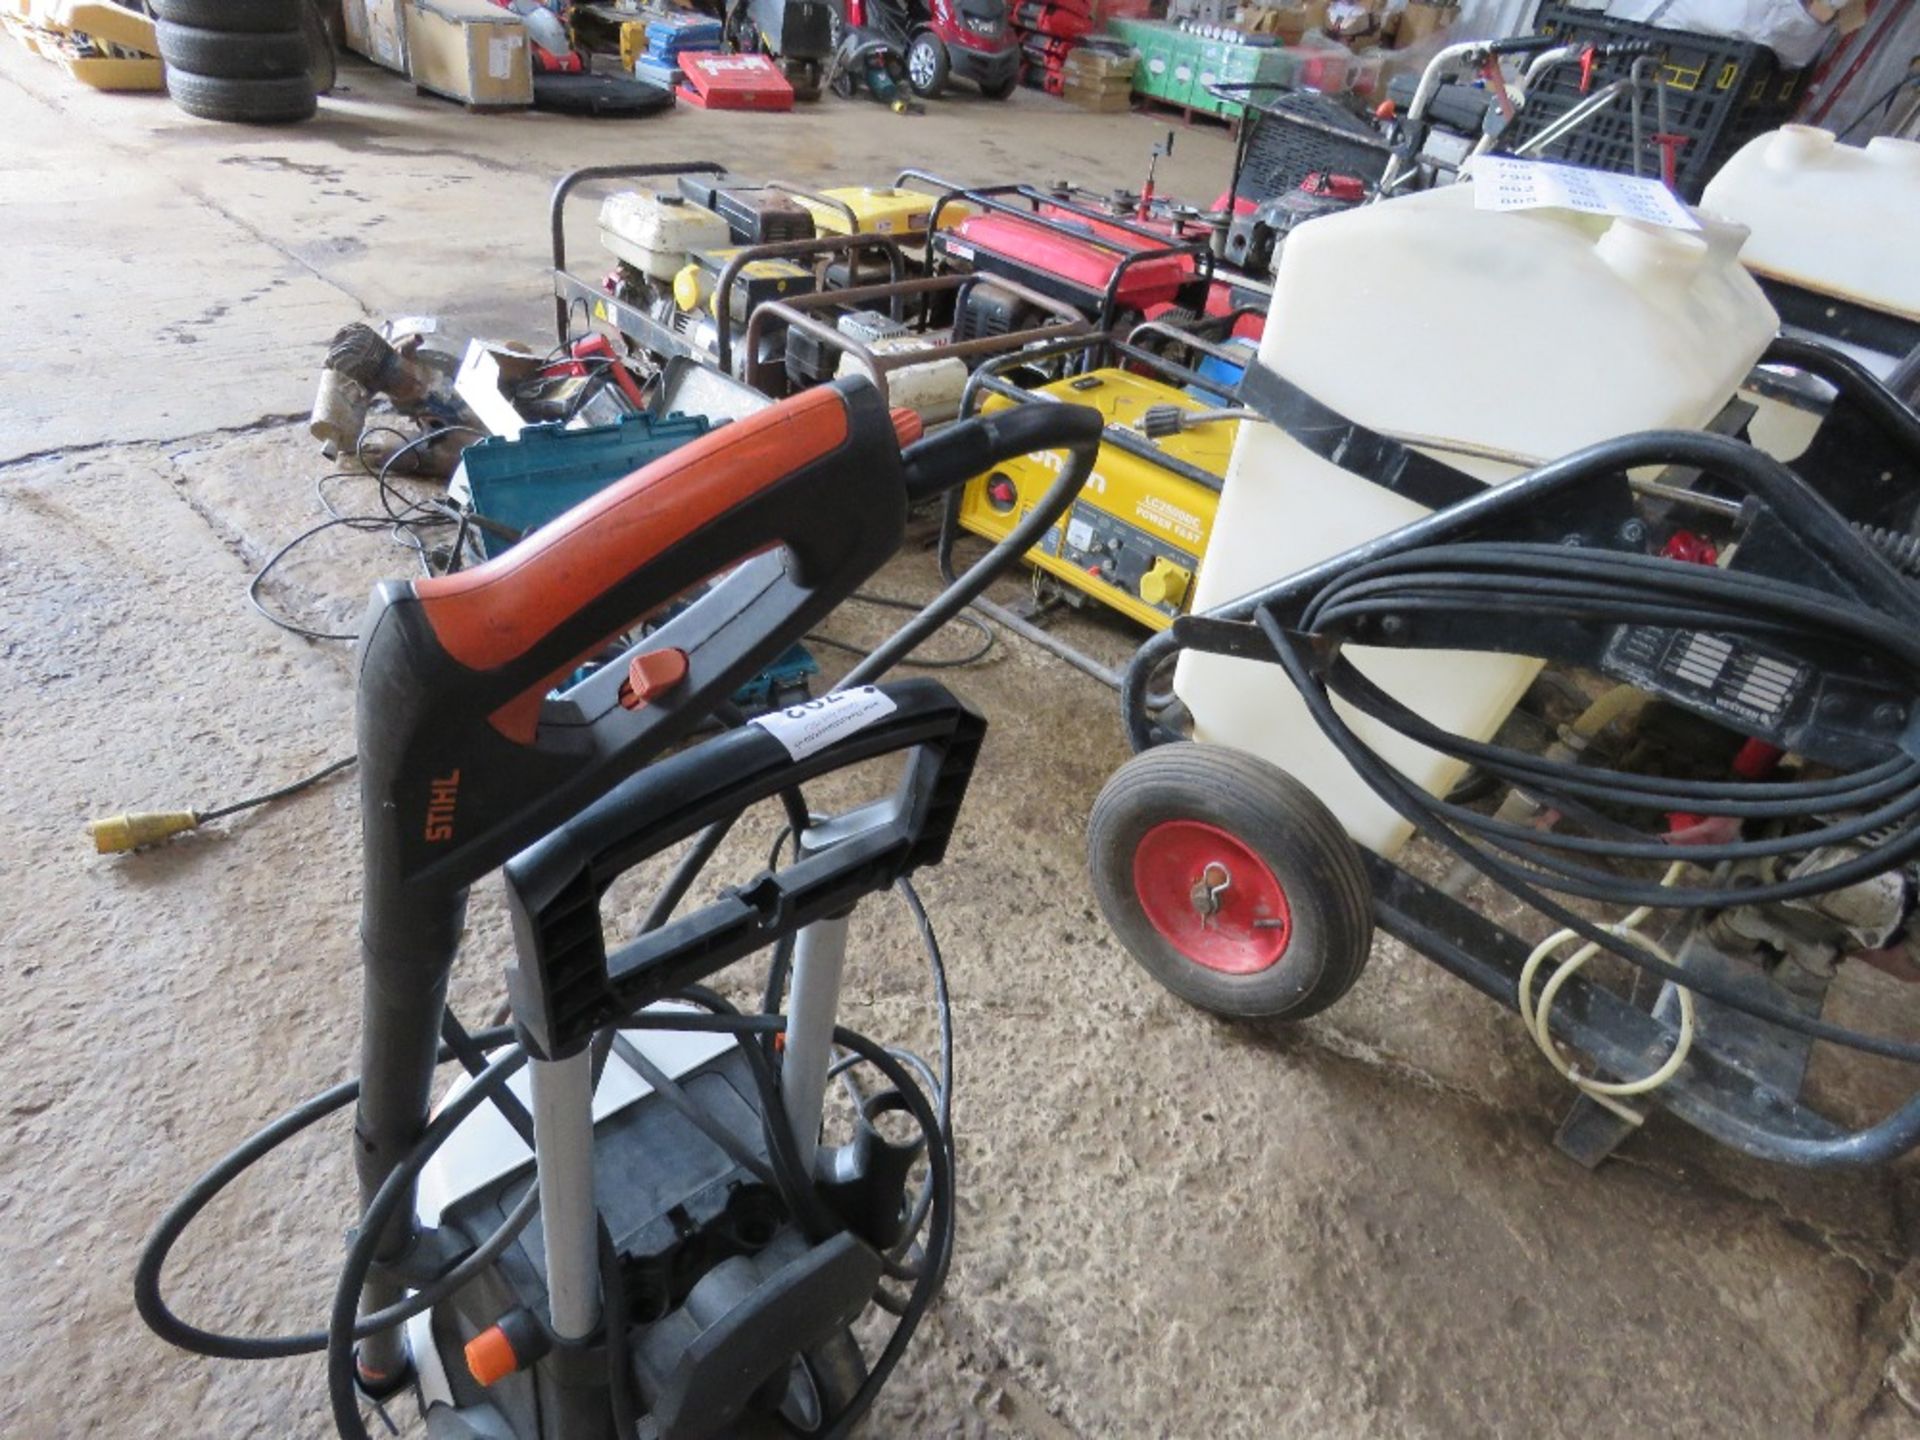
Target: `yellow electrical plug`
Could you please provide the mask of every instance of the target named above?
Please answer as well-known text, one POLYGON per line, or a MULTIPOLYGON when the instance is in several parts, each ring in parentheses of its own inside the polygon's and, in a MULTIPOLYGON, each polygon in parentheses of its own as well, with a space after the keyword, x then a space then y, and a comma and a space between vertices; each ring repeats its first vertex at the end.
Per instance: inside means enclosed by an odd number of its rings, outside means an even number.
POLYGON ((190 810, 166 812, 132 812, 89 820, 87 830, 99 854, 125 853, 140 847, 155 844, 197 827, 202 822, 199 813, 190 810))
POLYGON ((235 802, 206 810, 131 812, 93 819, 86 826, 99 854, 120 854, 161 842, 214 821, 294 796, 354 764, 357 758, 349 755, 276 789, 235 802))

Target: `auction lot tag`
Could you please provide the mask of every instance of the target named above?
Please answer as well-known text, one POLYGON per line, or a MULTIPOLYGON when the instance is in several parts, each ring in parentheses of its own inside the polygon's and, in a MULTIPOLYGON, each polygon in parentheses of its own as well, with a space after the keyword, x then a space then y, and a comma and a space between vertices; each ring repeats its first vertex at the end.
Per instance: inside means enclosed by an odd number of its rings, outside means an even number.
POLYGON ((1630 218, 1673 228, 1697 231, 1702 227, 1686 207, 1661 180, 1599 171, 1558 163, 1487 155, 1473 159, 1471 173, 1477 210, 1510 210, 1536 208, 1565 208, 1591 214, 1630 218))
POLYGON ((837 691, 820 698, 767 713, 751 721, 779 741, 796 761, 807 757, 893 713, 897 708, 892 699, 872 685, 845 691, 837 691))

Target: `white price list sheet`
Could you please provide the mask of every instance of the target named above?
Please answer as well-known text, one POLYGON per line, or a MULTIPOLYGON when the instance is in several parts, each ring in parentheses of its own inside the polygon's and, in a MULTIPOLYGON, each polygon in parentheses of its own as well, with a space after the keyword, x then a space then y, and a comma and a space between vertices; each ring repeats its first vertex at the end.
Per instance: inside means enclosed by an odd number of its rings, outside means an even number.
POLYGON ((1473 160, 1472 173, 1476 208, 1490 210, 1517 210, 1537 208, 1563 208, 1591 214, 1630 218, 1679 229, 1699 231, 1699 221, 1662 181, 1549 162, 1484 155, 1473 160))

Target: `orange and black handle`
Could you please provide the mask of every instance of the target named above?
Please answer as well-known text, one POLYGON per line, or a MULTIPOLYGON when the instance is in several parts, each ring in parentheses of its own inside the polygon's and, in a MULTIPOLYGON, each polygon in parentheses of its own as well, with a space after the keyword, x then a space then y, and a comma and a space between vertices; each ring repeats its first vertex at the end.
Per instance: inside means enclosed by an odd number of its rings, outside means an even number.
POLYGON ((362 629, 359 687, 363 801, 382 833, 369 832, 368 883, 465 885, 697 727, 736 688, 827 612, 898 547, 906 506, 900 436, 893 417, 870 385, 824 386, 704 436, 608 488, 487 564, 447 576, 380 587, 362 629), (580 665, 634 625, 714 577, 734 572, 648 642, 685 655, 680 682, 639 706, 620 703, 621 666, 555 696, 580 665))
MULTIPOLYGON (((1083 445, 1089 465, 1099 417, 1071 405, 1021 407, 1053 416, 1012 425, 997 416, 966 422, 920 444, 917 420, 891 412, 869 381, 855 378, 820 387, 704 436, 612 486, 489 563, 445 577, 381 585, 361 627, 357 729, 364 833, 362 1078, 356 1150, 363 1192, 370 1197, 425 1125, 447 980, 463 926, 467 887, 700 728, 750 678, 839 604, 899 548, 910 498, 960 484, 982 469, 1030 451, 1083 445), (709 580, 714 584, 619 660, 572 684, 577 669, 643 620, 709 580)), ((362 1378, 375 1388, 404 1362, 398 1335, 387 1334, 361 1348, 362 1378)), ((412 1230, 403 1216, 380 1248, 383 1262, 405 1252, 412 1230)), ((394 1299, 399 1281, 377 1270, 364 1308, 394 1299)))

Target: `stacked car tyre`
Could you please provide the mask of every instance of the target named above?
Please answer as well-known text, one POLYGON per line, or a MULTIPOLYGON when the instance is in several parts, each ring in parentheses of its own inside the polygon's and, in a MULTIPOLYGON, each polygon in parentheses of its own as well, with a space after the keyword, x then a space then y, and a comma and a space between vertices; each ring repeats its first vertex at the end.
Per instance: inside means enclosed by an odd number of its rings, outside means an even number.
POLYGON ((313 0, 153 0, 158 48, 165 66, 168 95, 187 113, 210 120, 258 124, 287 124, 307 119, 316 112, 317 79, 331 82, 332 53, 313 0))

